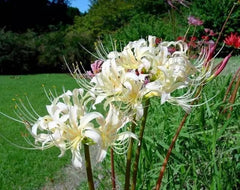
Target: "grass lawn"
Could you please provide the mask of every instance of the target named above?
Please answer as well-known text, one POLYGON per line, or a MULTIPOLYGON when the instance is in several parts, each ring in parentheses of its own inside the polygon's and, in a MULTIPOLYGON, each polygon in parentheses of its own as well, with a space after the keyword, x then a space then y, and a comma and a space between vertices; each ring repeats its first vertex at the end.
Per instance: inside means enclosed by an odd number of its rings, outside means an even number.
MULTIPOLYGON (((70 164, 70 154, 66 154, 63 158, 58 158, 60 151, 56 148, 43 151, 39 150, 27 150, 18 148, 7 142, 0 136, 0 190, 9 189, 36 189, 49 181, 53 180, 55 173, 67 164, 70 164)), ((63 74, 43 74, 39 75, 9 76, 0 76, 0 111, 8 114, 14 117, 14 108, 15 102, 12 100, 21 98, 26 103, 25 95, 27 95, 34 108, 41 114, 46 114, 45 105, 49 103, 49 102, 45 95, 42 85, 43 83, 47 89, 55 89, 61 94, 63 85, 67 89, 72 89, 77 86, 75 82, 69 75, 63 74)), ((21 135, 26 133, 25 127, 21 124, 4 117, 1 114, 0 119, 0 133, 11 141, 21 146, 30 147, 21 135)))
MULTIPOLYGON (((163 181, 163 189, 236 189, 240 182, 240 99, 238 94, 231 118, 227 120, 225 115, 219 113, 222 108, 229 105, 222 102, 224 94, 231 78, 226 72, 225 76, 221 76, 207 85, 201 98, 201 102, 216 95, 214 99, 200 107, 194 109, 188 118, 176 144, 167 168, 163 181)), ((56 148, 52 148, 44 151, 36 150, 27 150, 18 148, 12 145, 0 136, 0 189, 19 189, 28 190, 37 189, 52 181, 56 180, 55 176, 63 167, 71 163, 71 156, 69 152, 63 158, 58 158, 60 151, 56 148)), ((159 99, 152 99, 144 138, 139 167, 138 182, 138 189, 150 189, 155 185, 159 172, 162 163, 171 140, 184 114, 181 108, 167 104, 161 105, 159 99)), ((69 75, 63 74, 41 74, 39 75, 7 76, 0 76, 0 111, 8 114, 14 117, 14 110, 15 100, 20 98, 26 102, 25 95, 27 95, 34 108, 41 115, 46 114, 45 105, 49 103, 42 88, 43 83, 46 89, 55 89, 60 95, 63 85, 66 90, 78 87, 75 82, 69 75)), ((27 134, 24 126, 0 115, 0 134, 6 137, 12 142, 18 145, 26 147, 30 147, 22 137, 27 134)), ((125 158, 123 155, 116 155, 116 160, 117 184, 122 188, 124 184, 125 158)), ((99 172, 102 177, 99 184, 98 189, 106 189, 106 183, 104 179, 109 180, 109 158, 103 162, 103 171, 102 169, 95 173, 95 181, 98 177, 99 172)), ((227 69, 233 70, 240 66, 238 57, 233 61, 236 62, 236 67, 227 69)), ((79 189, 86 189, 86 185, 84 188, 79 187, 79 189)))

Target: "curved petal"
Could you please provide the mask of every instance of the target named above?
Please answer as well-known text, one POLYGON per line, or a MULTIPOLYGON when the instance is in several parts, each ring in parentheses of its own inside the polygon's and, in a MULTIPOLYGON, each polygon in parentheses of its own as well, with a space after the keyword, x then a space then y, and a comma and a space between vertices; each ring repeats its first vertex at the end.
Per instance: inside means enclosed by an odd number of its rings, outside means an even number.
POLYGON ((123 132, 119 134, 118 133, 116 140, 117 141, 123 141, 128 138, 132 138, 136 140, 138 140, 137 136, 133 133, 131 132, 123 132))
POLYGON ((84 127, 82 128, 86 127, 89 122, 99 117, 103 117, 102 114, 101 114, 98 112, 90 112, 92 113, 88 113, 81 118, 80 121, 80 127, 84 127))
POLYGON ((82 168, 82 160, 83 162, 82 157, 80 153, 79 148, 76 150, 72 150, 72 162, 74 167, 78 168, 82 168))
POLYGON ((101 149, 101 150, 97 158, 97 162, 102 162, 106 156, 107 154, 107 150, 105 149, 101 149))
POLYGON ((86 129, 84 133, 84 137, 85 136, 93 140, 95 143, 100 144, 101 140, 101 136, 100 135, 97 131, 96 129, 90 128, 89 127, 87 128, 86 129))

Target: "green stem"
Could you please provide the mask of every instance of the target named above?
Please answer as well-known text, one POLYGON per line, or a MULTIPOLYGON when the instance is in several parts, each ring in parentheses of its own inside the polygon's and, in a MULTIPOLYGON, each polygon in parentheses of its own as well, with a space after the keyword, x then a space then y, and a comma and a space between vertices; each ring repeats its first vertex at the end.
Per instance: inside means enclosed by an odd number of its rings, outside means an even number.
POLYGON ((116 190, 116 185, 115 176, 114 161, 114 152, 112 148, 111 149, 111 174, 112 186, 112 190, 116 190))
POLYGON ((193 33, 191 37, 195 37, 194 36, 196 32, 196 27, 195 25, 193 33))
POLYGON ((172 22, 171 26, 172 24, 172 29, 174 37, 175 40, 176 38, 176 32, 177 34, 176 29, 176 22, 175 11, 176 10, 172 9, 170 11, 170 17, 172 22))
POLYGON ((131 190, 135 190, 136 188, 137 178, 138 166, 140 155, 142 143, 144 131, 146 124, 148 112, 148 109, 150 105, 150 99, 147 99, 145 103, 144 114, 142 120, 141 129, 140 127, 139 142, 139 146, 137 148, 135 157, 135 161, 133 167, 133 172, 132 183, 131 190))
POLYGON ((85 144, 84 145, 85 161, 87 174, 88 182, 89 190, 94 190, 94 185, 92 172, 91 163, 89 150, 89 146, 85 144))
POLYGON ((187 33, 188 33, 190 29, 190 25, 189 25, 183 38, 184 41, 186 41, 185 38, 186 40, 187 33))
MULTIPOLYGON (((126 172, 125 175, 125 185, 124 190, 129 190, 130 184, 130 177, 131 163, 132 157, 133 141, 135 139, 131 138, 129 144, 129 146, 127 154, 126 172)), ((135 129, 136 125, 135 120, 134 120, 131 126, 131 132, 134 133, 135 131, 135 129)))

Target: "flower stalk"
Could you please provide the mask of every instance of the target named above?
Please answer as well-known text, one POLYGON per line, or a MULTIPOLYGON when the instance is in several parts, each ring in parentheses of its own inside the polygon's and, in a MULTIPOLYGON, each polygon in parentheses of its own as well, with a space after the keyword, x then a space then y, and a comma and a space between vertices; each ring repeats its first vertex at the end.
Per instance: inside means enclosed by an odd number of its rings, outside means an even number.
POLYGON ((88 183, 89 190, 93 190, 95 189, 94 186, 92 171, 90 156, 89 147, 88 145, 84 144, 84 148, 85 158, 86 168, 88 183))
POLYGON ((136 151, 135 157, 135 161, 133 166, 133 170, 132 183, 131 190, 135 190, 136 188, 137 178, 138 166, 140 155, 142 144, 143 137, 144 133, 144 131, 146 124, 148 112, 148 109, 150 105, 150 99, 147 99, 145 103, 144 114, 142 120, 140 131, 139 138, 138 137, 139 141, 139 144, 136 151))
POLYGON ((222 27, 217 39, 215 44, 217 45, 220 39, 224 29, 225 29, 227 23, 234 9, 237 4, 238 3, 234 3, 225 21, 222 27))
POLYGON ((160 172, 159 176, 157 181, 155 190, 159 190, 161 186, 162 180, 167 164, 173 148, 177 139, 182 128, 183 127, 186 120, 189 114, 187 113, 186 113, 183 118, 178 128, 169 148, 165 158, 161 169, 160 172))
POLYGON ((223 100, 223 102, 225 102, 229 93, 232 88, 233 84, 237 77, 240 73, 240 66, 237 71, 234 75, 228 87, 224 97, 223 100))
MULTIPOLYGON (((170 145, 167 153, 162 166, 160 171, 158 179, 156 185, 155 190, 159 190, 161 186, 163 176, 169 159, 173 148, 179 135, 181 130, 185 123, 187 118, 189 115, 189 113, 185 113, 185 114, 175 134, 170 145)), ((195 97, 199 97, 197 96, 201 93, 203 86, 202 84, 201 86, 199 86, 198 90, 195 95, 195 97)), ((191 102, 191 105, 193 105, 197 100, 191 102)))
MULTIPOLYGON (((233 104, 235 101, 239 87, 240 83, 240 76, 239 76, 234 89, 232 94, 231 95, 229 102, 229 103, 233 104)), ((232 105, 229 110, 230 110, 227 117, 229 119, 231 115, 231 113, 233 109, 232 105)))
POLYGON ((111 176, 112 186, 112 190, 116 190, 116 180, 115 175, 114 160, 114 152, 112 148, 111 149, 111 176))
MULTIPOLYGON (((129 145, 127 155, 126 169, 125 176, 125 183, 124 190, 129 190, 130 186, 130 179, 131 165, 132 157, 133 141, 135 139, 131 138, 129 142, 129 145)), ((135 121, 133 121, 131 127, 131 132, 134 133, 135 131, 136 124, 135 121)))

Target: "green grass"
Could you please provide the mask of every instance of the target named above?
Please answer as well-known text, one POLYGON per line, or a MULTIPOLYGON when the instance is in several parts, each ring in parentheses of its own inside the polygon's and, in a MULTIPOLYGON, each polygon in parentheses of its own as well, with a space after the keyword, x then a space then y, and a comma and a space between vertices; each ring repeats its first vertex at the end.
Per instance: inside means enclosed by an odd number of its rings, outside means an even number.
MULTIPOLYGON (((212 189, 236 189, 239 184, 240 168, 239 160, 240 156, 240 102, 238 97, 231 119, 227 121, 226 116, 218 113, 222 108, 228 105, 222 103, 222 99, 226 88, 227 77, 222 77, 207 86, 204 90, 204 94, 208 99, 218 94, 213 100, 204 105, 193 110, 183 128, 171 156, 163 181, 163 185, 162 189, 199 189, 203 188, 212 189)), ((167 105, 161 106, 158 99, 152 100, 152 106, 149 114, 148 123, 144 141, 145 143, 142 156, 142 161, 139 168, 140 170, 139 181, 141 181, 139 189, 151 189, 154 185, 159 174, 160 168, 169 145, 183 116, 182 110, 177 107, 167 105), (146 168, 150 168, 147 172, 146 173, 146 168)))
MULTIPOLYGON (((63 167, 71 162, 70 154, 66 154, 63 158, 58 158, 60 151, 56 148, 43 151, 39 150, 28 150, 17 148, 9 143, 0 136, 0 190, 11 189, 37 189, 42 185, 54 179, 54 175, 63 167)), ((55 89, 61 94, 63 85, 67 89, 72 89, 77 86, 73 79, 69 75, 61 74, 44 74, 40 75, 10 76, 0 76, 0 111, 15 117, 14 108, 15 102, 11 99, 16 99, 20 98, 26 102, 25 95, 27 95, 34 108, 41 114, 46 114, 46 109, 45 105, 49 103, 42 88, 42 84, 44 84, 46 89, 55 89)), ((26 133, 25 127, 19 123, 13 121, 1 115, 0 118, 0 133, 12 142, 25 147, 30 147, 26 142, 22 136, 22 133, 26 133)))
MULTIPOLYGON (((201 98, 202 103, 205 98, 207 99, 217 95, 214 99, 200 107, 194 108, 182 130, 172 153, 166 172, 164 176, 162 189, 236 189, 240 182, 240 105, 240 99, 238 94, 231 118, 228 121, 225 116, 219 113, 219 110, 228 105, 222 102, 225 91, 230 80, 230 76, 220 76, 217 80, 213 81, 207 85, 201 98)), ((0 136, 0 190, 11 189, 37 189, 57 179, 62 168, 71 163, 71 154, 68 152, 63 158, 58 158, 60 151, 56 148, 43 151, 37 150, 32 151, 18 148, 10 144, 0 136)), ((137 189, 151 189, 155 184, 164 158, 169 145, 184 114, 181 108, 167 104, 160 105, 160 99, 152 99, 145 132, 140 160, 138 178, 138 185, 137 189)), ((26 94, 35 109, 41 114, 46 114, 45 105, 49 103, 42 88, 43 83, 46 89, 55 89, 60 95, 63 86, 67 89, 71 89, 78 87, 74 80, 69 75, 61 74, 43 74, 41 75, 7 76, 0 76, 0 111, 8 114, 14 116, 14 108, 15 102, 11 99, 16 99, 21 98, 24 102, 26 94)), ((22 136, 26 131, 24 126, 0 115, 0 133, 11 141, 21 146, 29 147, 22 136)), ((106 189, 109 183, 109 154, 107 158, 103 163, 103 167, 98 167, 98 171, 93 173, 96 181, 100 173, 102 177, 99 181, 98 189, 106 189)), ((118 177, 116 182, 122 189, 124 185, 125 159, 125 155, 115 155, 116 172, 118 177)), ((85 183, 78 188, 84 190, 88 188, 85 183)), ((237 67, 239 65, 238 59, 234 59, 237 67)), ((234 71, 236 66, 226 68, 234 71)))

